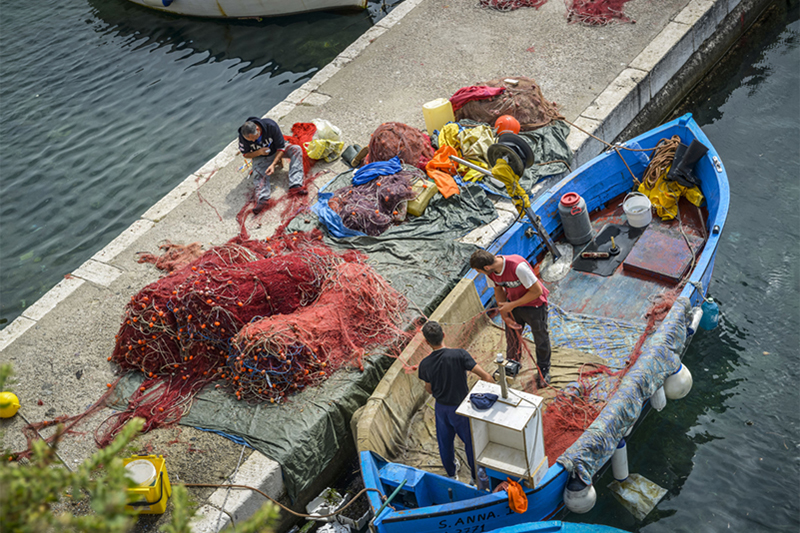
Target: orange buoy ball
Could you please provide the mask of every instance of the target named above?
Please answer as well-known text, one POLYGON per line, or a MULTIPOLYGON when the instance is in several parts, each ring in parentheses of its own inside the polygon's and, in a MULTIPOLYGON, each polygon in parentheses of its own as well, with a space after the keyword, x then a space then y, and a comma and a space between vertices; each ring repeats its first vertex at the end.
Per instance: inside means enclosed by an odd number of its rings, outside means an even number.
POLYGON ((517 119, 510 115, 503 115, 498 117, 495 123, 495 128, 498 136, 499 134, 511 132, 509 133, 519 134, 520 130, 520 124, 517 119))

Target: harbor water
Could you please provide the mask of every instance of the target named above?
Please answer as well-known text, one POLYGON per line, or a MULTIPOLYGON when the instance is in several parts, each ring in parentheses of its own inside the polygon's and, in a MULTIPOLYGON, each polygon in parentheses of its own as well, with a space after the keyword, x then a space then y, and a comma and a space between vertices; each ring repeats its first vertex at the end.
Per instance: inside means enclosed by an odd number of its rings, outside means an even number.
MULTIPOLYGON (((265 112, 302 84, 373 24, 379 13, 343 14, 322 13, 265 21, 198 21, 163 15, 120 0, 40 0, 35 10, 21 2, 4 2, 0 10, 0 272, 0 329, 125 229, 147 209, 231 141, 244 117, 265 112)), ((718 328, 697 333, 684 359, 694 378, 694 388, 685 399, 670 401, 662 412, 650 412, 627 442, 629 469, 664 487, 668 494, 643 521, 638 521, 613 498, 606 486, 614 480, 610 469, 597 480, 598 504, 586 515, 563 514, 558 517, 570 522, 587 521, 642 532, 755 531, 798 532, 800 526, 800 270, 800 28, 797 1, 778 2, 674 114, 692 112, 723 159, 731 185, 731 208, 717 257, 710 293, 721 306, 718 328)))

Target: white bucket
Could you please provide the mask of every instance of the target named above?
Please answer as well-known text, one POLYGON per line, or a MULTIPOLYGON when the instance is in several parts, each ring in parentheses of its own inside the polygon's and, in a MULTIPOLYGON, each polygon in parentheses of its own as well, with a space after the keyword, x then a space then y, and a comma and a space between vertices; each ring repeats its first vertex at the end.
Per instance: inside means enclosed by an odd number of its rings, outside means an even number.
POLYGON ((628 222, 631 227, 639 228, 647 226, 652 221, 652 206, 650 200, 643 194, 639 192, 632 192, 627 194, 623 202, 623 210, 627 216, 628 222))

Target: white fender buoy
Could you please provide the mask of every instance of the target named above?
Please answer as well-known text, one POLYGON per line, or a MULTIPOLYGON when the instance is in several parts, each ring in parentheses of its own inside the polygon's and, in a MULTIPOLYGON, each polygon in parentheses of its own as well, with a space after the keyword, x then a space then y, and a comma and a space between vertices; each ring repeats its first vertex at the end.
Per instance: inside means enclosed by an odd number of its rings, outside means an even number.
POLYGON ((615 479, 620 482, 625 481, 628 477, 629 473, 627 455, 627 448, 625 439, 622 438, 612 456, 612 472, 615 479))
POLYGON ((655 410, 660 411, 666 406, 667 400, 663 386, 660 387, 651 395, 650 400, 651 405, 655 410))
POLYGON ((703 311, 701 307, 696 307, 692 309, 691 315, 691 319, 687 327, 687 335, 691 336, 695 334, 703 317, 703 311))
POLYGON ((663 386, 665 394, 667 399, 674 400, 680 399, 686 396, 691 389, 693 382, 691 373, 685 365, 681 364, 678 370, 666 379, 663 386))
POLYGON ((596 492, 593 485, 587 485, 580 480, 577 476, 570 478, 564 490, 563 499, 566 507, 569 511, 580 514, 586 513, 594 507, 597 497, 596 492))

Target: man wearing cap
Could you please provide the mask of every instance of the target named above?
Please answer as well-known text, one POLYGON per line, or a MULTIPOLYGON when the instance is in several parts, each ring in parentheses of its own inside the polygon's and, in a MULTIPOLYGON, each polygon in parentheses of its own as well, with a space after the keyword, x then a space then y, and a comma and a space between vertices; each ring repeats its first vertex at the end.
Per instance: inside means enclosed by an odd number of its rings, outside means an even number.
POLYGON ((290 191, 294 189, 301 191, 304 177, 302 153, 301 147, 293 144, 287 144, 279 127, 275 121, 267 118, 250 117, 239 129, 239 149, 245 159, 252 159, 252 168, 251 175, 254 181, 257 203, 252 213, 259 214, 266 205, 271 193, 270 176, 278 169, 282 168, 284 155, 288 154, 290 158, 289 173, 289 187, 290 191))
POLYGON ((547 323, 547 297, 549 292, 535 275, 529 262, 519 255, 496 256, 485 250, 475 250, 470 259, 470 267, 487 276, 488 286, 493 287, 498 309, 506 325, 507 358, 519 362, 521 351, 521 336, 523 325, 528 324, 531 328, 536 348, 536 360, 539 371, 537 378, 537 386, 543 387, 550 382, 550 365, 551 349, 547 323))
POLYGON ((421 328, 424 338, 433 351, 420 363, 418 375, 425 385, 427 392, 433 395, 436 401, 435 410, 436 429, 440 458, 447 474, 451 478, 456 478, 456 468, 454 442, 457 434, 464 443, 472 477, 476 475, 469 421, 466 417, 456 414, 456 410, 469 392, 466 372, 472 372, 484 381, 493 382, 491 376, 478 365, 466 350, 449 348, 443 346, 444 334, 439 322, 429 321, 421 328))

